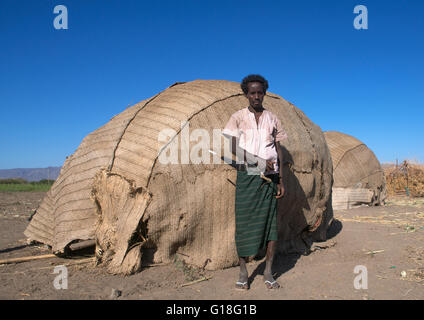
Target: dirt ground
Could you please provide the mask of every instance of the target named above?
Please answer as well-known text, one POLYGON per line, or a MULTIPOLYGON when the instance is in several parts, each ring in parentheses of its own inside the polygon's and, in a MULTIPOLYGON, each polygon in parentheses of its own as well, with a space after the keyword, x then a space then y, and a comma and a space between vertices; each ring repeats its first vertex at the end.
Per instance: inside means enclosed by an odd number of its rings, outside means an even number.
MULTIPOLYGON (((107 274, 103 269, 94 266, 94 262, 87 256, 80 255, 69 259, 55 257, 47 259, 11 264, 0 264, 0 299, 12 300, 31 299, 89 299, 94 300, 121 299, 220 300, 279 300, 288 299, 327 300, 424 299, 424 198, 391 198, 385 207, 364 207, 334 212, 335 220, 329 232, 329 238, 326 242, 314 243, 308 255, 293 254, 276 256, 273 271, 282 288, 275 290, 267 290, 262 279, 264 260, 250 262, 248 268, 250 275, 250 291, 244 292, 235 290, 234 286, 238 276, 238 267, 215 271, 191 269, 179 261, 170 264, 144 268, 140 273, 127 277, 107 274), (65 264, 68 273, 67 289, 55 289, 55 279, 63 272, 54 269, 65 264), (209 280, 189 284, 194 279, 202 279, 203 276, 209 280), (355 278, 362 276, 362 281, 356 281, 362 288, 355 287, 355 278), (363 269, 354 270, 356 266, 363 269)), ((37 208, 45 193, 18 192, 14 193, 0 193, 0 260, 25 256, 49 254, 49 249, 42 245, 27 245, 23 232, 28 224, 28 219, 33 209, 37 208)))

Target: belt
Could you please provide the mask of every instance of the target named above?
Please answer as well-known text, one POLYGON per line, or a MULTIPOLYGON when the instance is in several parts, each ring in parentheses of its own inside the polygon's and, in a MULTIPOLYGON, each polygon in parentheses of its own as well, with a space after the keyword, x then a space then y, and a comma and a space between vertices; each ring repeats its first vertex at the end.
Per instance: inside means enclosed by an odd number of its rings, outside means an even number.
POLYGON ((255 165, 247 165, 243 163, 244 164, 236 164, 236 169, 239 171, 245 171, 249 170, 246 168, 250 167, 248 168, 254 168, 257 166, 255 165))

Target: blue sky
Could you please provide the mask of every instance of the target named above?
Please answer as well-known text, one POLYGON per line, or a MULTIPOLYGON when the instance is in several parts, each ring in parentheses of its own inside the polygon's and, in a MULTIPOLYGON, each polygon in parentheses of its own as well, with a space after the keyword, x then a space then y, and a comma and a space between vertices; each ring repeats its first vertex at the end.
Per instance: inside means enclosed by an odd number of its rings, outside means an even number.
POLYGON ((270 92, 278 94, 293 103, 324 131, 335 130, 351 134, 368 145, 382 163, 408 158, 424 162, 424 107, 424 2, 408 0, 385 1, 315 0, 284 1, 216 0, 147 1, 87 0, 24 1, 0 0, 0 153, 0 169, 61 166, 67 156, 73 153, 86 135, 104 124, 127 107, 152 96, 176 82, 198 79, 225 79, 239 82, 248 73, 260 73, 270 81, 270 92), (53 25, 55 5, 65 5, 68 10, 68 30, 56 30, 53 25), (368 10, 368 30, 356 30, 353 25, 355 5, 365 5, 368 10))

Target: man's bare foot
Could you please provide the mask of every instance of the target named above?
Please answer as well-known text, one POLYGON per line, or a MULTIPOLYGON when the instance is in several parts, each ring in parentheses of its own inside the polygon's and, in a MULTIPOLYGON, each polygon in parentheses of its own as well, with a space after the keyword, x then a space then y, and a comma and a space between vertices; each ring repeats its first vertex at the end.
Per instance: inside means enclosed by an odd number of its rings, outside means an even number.
POLYGON ((268 290, 269 289, 276 289, 280 288, 280 286, 278 282, 274 280, 275 281, 271 281, 267 280, 266 279, 265 284, 268 290))
POLYGON ((243 282, 237 281, 236 284, 236 289, 241 290, 248 290, 249 288, 248 282, 243 282))
POLYGON ((247 290, 249 289, 248 278, 248 274, 242 271, 241 270, 239 279, 236 283, 236 289, 241 290, 247 290))
POLYGON ((280 288, 280 286, 278 282, 273 278, 271 274, 264 274, 264 278, 266 287, 269 289, 276 289, 280 288))

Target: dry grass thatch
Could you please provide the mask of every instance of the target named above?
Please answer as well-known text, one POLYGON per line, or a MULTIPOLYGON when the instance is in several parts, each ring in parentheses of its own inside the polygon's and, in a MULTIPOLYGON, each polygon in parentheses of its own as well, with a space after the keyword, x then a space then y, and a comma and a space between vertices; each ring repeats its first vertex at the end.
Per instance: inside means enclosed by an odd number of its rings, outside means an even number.
POLYGON ((362 203, 366 203, 370 205, 378 205, 383 204, 386 197, 386 185, 383 168, 374 153, 360 140, 347 134, 335 131, 328 131, 324 133, 328 146, 330 150, 333 163, 333 176, 334 180, 333 189, 333 209, 349 208, 362 203), (356 191, 356 195, 351 194, 356 191), (356 198, 351 201, 350 198, 356 198), (358 193, 362 194, 361 198, 358 193), (371 194, 370 198, 367 193, 371 194))
MULTIPOLYGON (((234 203, 236 172, 231 166, 224 164, 205 163, 175 164, 158 161, 158 157, 163 154, 163 143, 158 140, 159 133, 167 130, 172 132, 168 145, 186 142, 188 150, 194 150, 198 141, 186 138, 185 127, 192 132, 197 129, 207 130, 209 137, 213 137, 213 129, 222 129, 233 113, 248 105, 238 83, 215 80, 197 80, 172 86, 162 92, 123 111, 102 127, 87 136, 73 155, 69 157, 62 168, 60 175, 41 204, 25 233, 30 238, 50 245, 54 251, 62 251, 72 242, 88 239, 95 239, 98 262, 114 273, 133 273, 140 269, 143 264, 172 262, 177 251, 183 255, 188 264, 200 267, 209 259, 208 270, 228 267, 238 263, 234 240, 235 223, 234 214, 234 203)), ((299 236, 306 234, 318 239, 322 239, 332 218, 330 198, 332 183, 332 164, 330 154, 321 129, 306 117, 301 110, 277 95, 267 92, 264 102, 265 107, 279 117, 289 137, 283 143, 284 164, 283 168, 286 194, 280 201, 279 224, 279 250, 303 244, 299 236)), ((221 134, 217 140, 221 142, 216 150, 222 150, 224 144, 221 134)))

